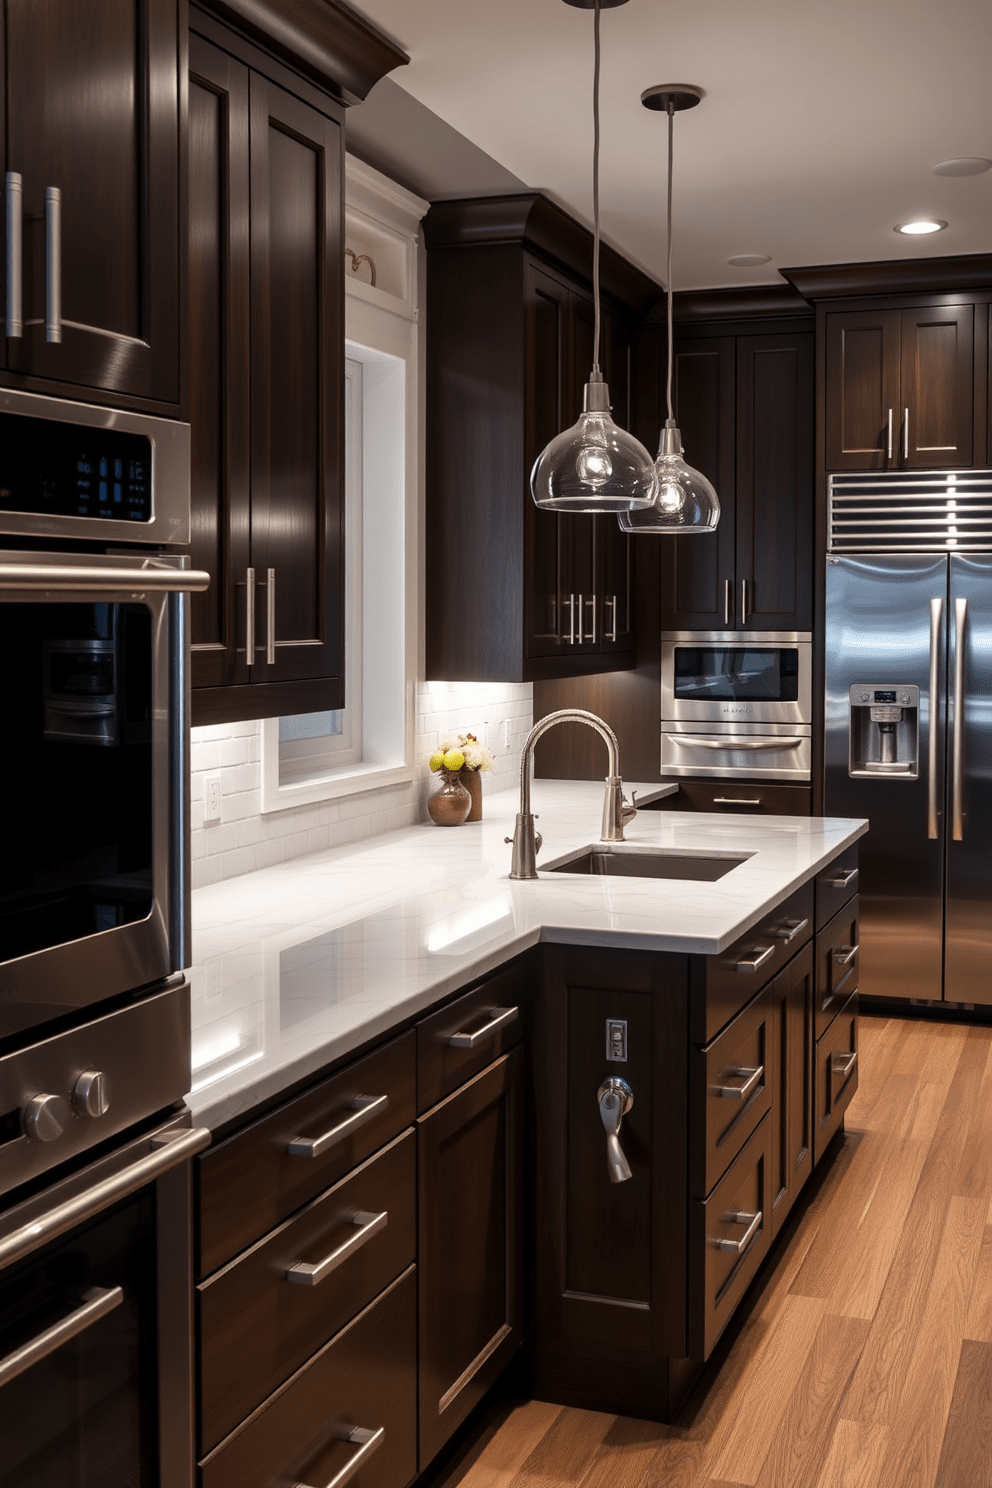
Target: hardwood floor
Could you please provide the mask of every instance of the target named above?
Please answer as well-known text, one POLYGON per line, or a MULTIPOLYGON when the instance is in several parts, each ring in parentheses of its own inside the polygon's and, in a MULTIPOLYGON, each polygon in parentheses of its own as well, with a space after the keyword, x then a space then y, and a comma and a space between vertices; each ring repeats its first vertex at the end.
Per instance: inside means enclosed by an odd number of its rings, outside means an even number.
POLYGON ((992 1488, 992 1028, 862 1016, 860 1088, 848 1112, 844 1145, 787 1227, 749 1302, 724 1339, 681 1418, 670 1426, 532 1402, 496 1408, 436 1488, 992 1488))

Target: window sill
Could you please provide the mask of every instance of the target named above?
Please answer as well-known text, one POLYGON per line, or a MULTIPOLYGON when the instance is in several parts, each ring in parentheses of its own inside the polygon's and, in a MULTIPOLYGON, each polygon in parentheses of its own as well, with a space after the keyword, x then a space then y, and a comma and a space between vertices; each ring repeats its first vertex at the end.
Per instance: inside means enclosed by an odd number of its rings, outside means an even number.
MULTIPOLYGON (((416 768, 412 765, 387 765, 358 763, 343 766, 320 775, 281 785, 263 765, 260 809, 263 815, 320 802, 330 801, 371 791, 387 786, 412 782, 416 777, 416 768)), ((276 750, 276 770, 278 770, 278 755, 276 750)))

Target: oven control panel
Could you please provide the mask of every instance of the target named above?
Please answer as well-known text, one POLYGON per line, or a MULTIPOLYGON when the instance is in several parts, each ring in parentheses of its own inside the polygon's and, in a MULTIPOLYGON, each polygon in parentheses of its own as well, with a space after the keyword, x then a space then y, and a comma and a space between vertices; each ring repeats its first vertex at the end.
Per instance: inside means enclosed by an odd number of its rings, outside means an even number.
POLYGON ((73 517, 148 523, 152 517, 151 486, 152 442, 147 436, 119 429, 89 427, 0 411, 0 510, 49 517, 73 517))

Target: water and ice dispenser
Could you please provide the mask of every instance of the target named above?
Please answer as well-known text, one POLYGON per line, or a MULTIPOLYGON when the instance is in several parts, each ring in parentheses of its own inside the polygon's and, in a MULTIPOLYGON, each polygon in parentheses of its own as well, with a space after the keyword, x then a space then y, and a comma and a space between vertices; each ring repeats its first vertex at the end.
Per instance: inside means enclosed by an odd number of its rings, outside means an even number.
POLYGON ((895 685, 856 682, 849 690, 849 774, 853 777, 874 776, 878 775, 914 779, 918 777, 919 741, 919 687, 905 684, 895 685))

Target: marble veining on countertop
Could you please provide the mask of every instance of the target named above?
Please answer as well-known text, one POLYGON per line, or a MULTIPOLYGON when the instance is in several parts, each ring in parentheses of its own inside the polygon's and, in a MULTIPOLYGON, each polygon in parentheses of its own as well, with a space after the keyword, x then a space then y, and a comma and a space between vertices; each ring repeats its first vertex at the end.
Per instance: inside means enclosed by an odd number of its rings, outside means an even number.
MULTIPOLYGON (((865 821, 642 811, 625 828, 628 845, 749 856, 716 882, 586 876, 546 872, 549 864, 600 837, 603 784, 535 780, 531 802, 544 838, 536 881, 512 882, 508 876, 518 792, 505 791, 485 798, 483 821, 450 829, 421 824, 224 881, 193 892, 193 1086, 188 1101, 196 1119, 217 1129, 540 941, 707 954, 720 952, 758 921, 766 909, 795 889, 868 828, 865 821)), ((669 791, 635 786, 642 800, 669 791)))

